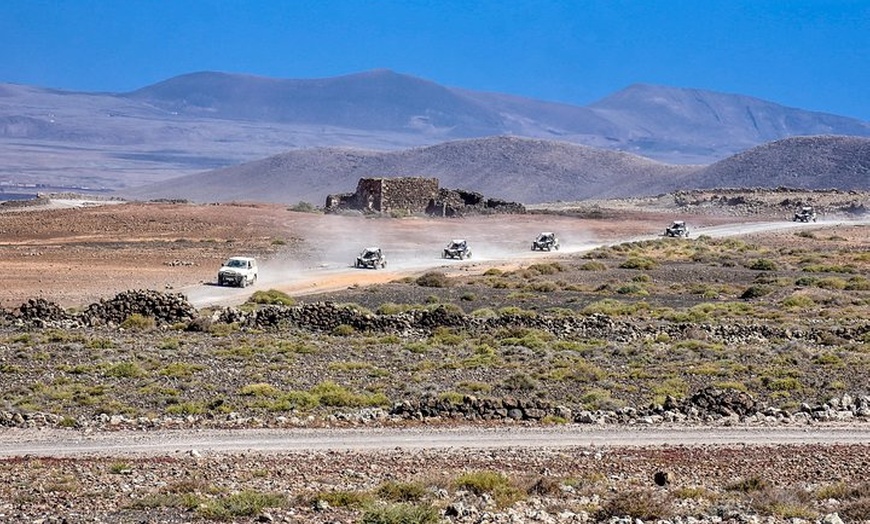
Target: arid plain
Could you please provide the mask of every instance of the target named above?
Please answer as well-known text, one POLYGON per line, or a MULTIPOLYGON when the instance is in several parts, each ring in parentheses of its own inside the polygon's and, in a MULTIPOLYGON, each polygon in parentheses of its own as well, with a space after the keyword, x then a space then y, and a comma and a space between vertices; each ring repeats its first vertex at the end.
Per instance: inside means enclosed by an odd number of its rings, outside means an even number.
POLYGON ((266 427, 291 433, 301 428, 379 428, 427 439, 421 428, 467 428, 508 434, 496 447, 350 449, 291 451, 224 451, 178 446, 146 454, 124 451, 57 457, 8 455, 0 461, 0 520, 12 522, 255 522, 627 522, 631 519, 677 522, 861 522, 870 519, 869 449, 866 442, 791 443, 765 436, 764 428, 813 432, 815 428, 866 429, 870 260, 864 194, 745 192, 677 194, 651 199, 558 205, 520 215, 450 219, 335 216, 293 211, 286 206, 243 203, 200 205, 172 202, 86 204, 59 199, 41 208, 13 208, 0 213, 1 249, 7 275, 0 304, 7 312, 0 345, 4 433, 20 442, 54 432, 66 438, 111 431, 119 445, 136 433, 195 432, 266 427), (171 324, 149 321, 146 314, 119 325, 33 324, 16 309, 31 298, 55 303, 74 316, 89 304, 139 289, 183 294, 198 310, 197 318, 171 324), (592 426, 606 432, 608 427, 751 428, 759 432, 744 444, 576 445, 510 446, 510 430, 559 427, 568 432, 592 426), (328 329, 289 323, 269 324, 257 311, 327 303, 352 310, 349 321, 328 329), (258 285, 243 290, 215 286, 220 260, 235 254, 255 255, 262 262, 258 285), (359 270, 349 267, 358 250, 373 244, 385 248, 389 262, 385 270, 359 270), (443 261, 438 254, 449 239, 467 237, 475 252, 470 261, 443 261), (564 247, 556 253, 531 253, 528 243, 542 230, 557 231, 564 247), (809 201, 821 211, 819 223, 795 224, 790 216, 796 203, 809 201), (674 218, 689 222, 690 239, 661 239, 661 231, 674 218), (378 317, 408 329, 360 329, 352 324, 378 317), (702 391, 734 391, 735 404, 702 391))

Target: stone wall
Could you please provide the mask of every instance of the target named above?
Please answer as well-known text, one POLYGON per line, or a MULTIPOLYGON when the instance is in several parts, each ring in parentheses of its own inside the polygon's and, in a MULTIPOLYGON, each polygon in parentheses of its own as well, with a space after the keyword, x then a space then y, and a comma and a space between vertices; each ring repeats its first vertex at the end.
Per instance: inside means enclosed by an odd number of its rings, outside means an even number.
POLYGON ((355 210, 367 213, 397 213, 410 215, 424 213, 436 216, 460 216, 468 214, 493 213, 524 213, 525 209, 522 204, 495 199, 488 199, 479 193, 462 190, 441 189, 437 178, 414 177, 398 177, 394 178, 361 178, 354 193, 334 194, 327 196, 325 209, 328 213, 343 210, 355 210))

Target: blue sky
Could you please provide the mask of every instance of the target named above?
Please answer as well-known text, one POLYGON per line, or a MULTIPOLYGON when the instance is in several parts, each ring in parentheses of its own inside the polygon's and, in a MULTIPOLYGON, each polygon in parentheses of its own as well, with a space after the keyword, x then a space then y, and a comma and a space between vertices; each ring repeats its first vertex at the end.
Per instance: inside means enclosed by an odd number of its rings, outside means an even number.
POLYGON ((206 70, 243 73, 280 78, 320 78, 386 68, 452 86, 585 105, 637 82, 751 95, 790 106, 870 120, 870 0, 577 0, 573 1, 345 0, 9 0, 0 2, 0 81, 84 91, 128 91, 181 74, 206 70))

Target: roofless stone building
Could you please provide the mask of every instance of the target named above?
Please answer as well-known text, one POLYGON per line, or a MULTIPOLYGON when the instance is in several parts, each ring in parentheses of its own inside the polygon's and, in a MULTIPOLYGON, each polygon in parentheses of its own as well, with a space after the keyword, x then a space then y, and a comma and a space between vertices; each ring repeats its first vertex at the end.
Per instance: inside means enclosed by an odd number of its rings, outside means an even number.
POLYGON ((361 178, 354 193, 333 194, 327 197, 325 208, 328 213, 343 210, 356 210, 368 213, 393 214, 420 214, 424 213, 436 216, 457 216, 476 213, 524 213, 525 209, 522 204, 495 199, 487 199, 482 194, 469 191, 442 189, 437 178, 414 177, 403 177, 385 178, 361 178))

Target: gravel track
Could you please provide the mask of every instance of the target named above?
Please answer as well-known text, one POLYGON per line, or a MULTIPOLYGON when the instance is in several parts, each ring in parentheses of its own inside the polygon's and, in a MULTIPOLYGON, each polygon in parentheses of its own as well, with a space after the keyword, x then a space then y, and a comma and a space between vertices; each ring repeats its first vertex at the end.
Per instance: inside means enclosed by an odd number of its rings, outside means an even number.
POLYGON ((5 430, 0 448, 0 457, 25 456, 119 456, 135 454, 158 456, 194 450, 214 453, 241 452, 276 453, 306 451, 378 451, 397 450, 547 448, 588 447, 631 447, 684 445, 695 446, 707 445, 870 444, 870 425, 794 427, 696 427, 602 428, 571 425, 551 428, 527 427, 461 428, 359 429, 228 430, 132 432, 87 433, 59 430, 5 430))

